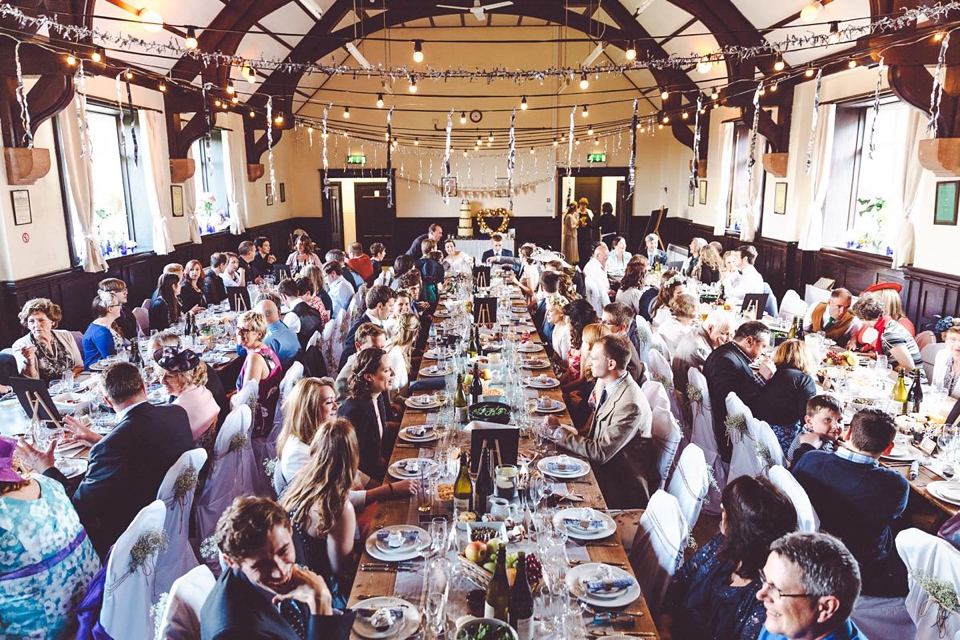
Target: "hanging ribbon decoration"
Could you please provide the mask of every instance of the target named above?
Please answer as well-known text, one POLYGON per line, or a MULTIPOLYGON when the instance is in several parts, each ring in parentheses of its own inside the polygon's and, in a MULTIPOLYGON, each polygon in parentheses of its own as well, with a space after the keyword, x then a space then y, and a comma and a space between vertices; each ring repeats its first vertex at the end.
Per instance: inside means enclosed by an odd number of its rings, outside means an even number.
POLYGON ((322 117, 322 163, 324 171, 324 197, 329 198, 330 181, 328 175, 327 141, 327 123, 329 111, 333 103, 329 103, 324 109, 322 117))
MULTIPOLYGON (((77 99, 75 105, 78 128, 80 136, 81 157, 85 156, 88 150, 89 142, 89 132, 87 126, 86 106, 87 102, 85 87, 85 77, 83 67, 84 63, 80 58, 75 78, 75 87, 77 95, 77 99)), ((92 148, 90 151, 92 156, 92 148)))
MULTIPOLYGON (((210 83, 204 83, 202 86, 202 92, 204 111, 204 117, 206 128, 204 138, 204 144, 209 158, 212 151, 212 124, 207 91, 214 86, 210 83)), ((268 123, 267 133, 269 146, 271 147, 269 156, 270 160, 271 184, 273 183, 272 144, 272 126, 269 112, 267 117, 268 123)), ((207 162, 207 168, 208 178, 213 178, 212 167, 212 163, 207 162)))
POLYGON ((821 67, 817 73, 814 99, 812 121, 810 135, 807 148, 806 167, 806 173, 810 172, 812 165, 813 146, 818 125, 820 100, 821 96, 822 80, 823 68, 821 67))
POLYGON ((271 187, 271 194, 277 193, 276 188, 276 182, 274 165, 273 144, 273 130, 274 124, 273 119, 272 94, 268 98, 266 109, 266 128, 268 145, 269 180, 271 187))
POLYGON ((27 144, 27 148, 32 148, 34 143, 30 116, 24 84, 20 56, 20 48, 21 42, 18 41, 15 47, 15 60, 17 79, 17 85, 15 93, 21 112, 21 122, 24 130, 23 141, 27 144))
POLYGON ((313 146, 313 128, 312 126, 308 126, 308 136, 310 149, 312 150, 313 146))
POLYGON ((393 179, 391 174, 392 168, 392 124, 391 124, 394 107, 392 105, 387 114, 387 150, 386 164, 387 180, 386 186, 387 196, 387 205, 388 209, 393 208, 393 179))
POLYGON ((945 68, 945 60, 948 48, 950 36, 950 32, 948 31, 941 42, 941 46, 935 71, 933 81, 930 100, 930 115, 927 127, 928 132, 932 130, 934 139, 937 135, 938 129, 938 122, 940 115, 940 106, 943 89, 943 84, 945 68))
MULTIPOLYGON (((631 150, 628 171, 628 182, 629 196, 633 195, 635 187, 636 171, 635 167, 636 161, 636 143, 637 139, 636 135, 638 119, 637 110, 638 104, 638 100, 634 99, 632 108, 631 131, 631 150)), ((618 150, 620 145, 618 136, 618 150)))
POLYGON ((689 190, 693 191, 697 189, 699 185, 699 158, 701 138, 701 126, 700 117, 702 106, 702 94, 698 94, 695 118, 693 150, 694 154, 692 162, 692 169, 689 184, 689 190))
MULTIPOLYGON (((447 182, 451 175, 451 166, 450 162, 451 154, 451 142, 452 122, 454 111, 452 107, 449 113, 445 130, 445 143, 444 166, 444 179, 441 187, 443 194, 444 204, 449 204, 449 191, 446 187, 447 182)), ((431 161, 430 172, 432 177, 432 159, 431 161)))
POLYGON ((753 122, 751 128, 748 167, 748 184, 751 188, 754 178, 754 173, 753 169, 756 163, 756 146, 759 122, 761 113, 760 98, 764 90, 762 79, 758 85, 753 98, 753 122))
POLYGON ((876 146, 875 143, 875 133, 879 114, 880 102, 880 96, 882 85, 883 74, 885 70, 883 56, 881 55, 879 59, 878 72, 878 76, 873 99, 873 119, 870 132, 869 143, 869 159, 873 159, 876 146))
MULTIPOLYGON (((568 178, 571 174, 574 144, 575 126, 575 116, 578 107, 576 104, 572 109, 570 115, 568 138, 568 153, 566 171, 568 178)), ((565 205, 567 205, 571 202, 573 195, 573 187, 572 182, 568 182, 568 191, 565 205)))
POLYGON ((509 202, 508 210, 512 212, 514 203, 513 200, 514 195, 513 186, 513 175, 516 162, 516 144, 515 129, 516 107, 512 112, 510 123, 509 135, 508 139, 509 143, 507 163, 508 192, 509 202))
POLYGON ((130 132, 133 148, 133 157, 135 165, 139 166, 137 130, 138 126, 138 119, 134 116, 135 112, 132 96, 132 90, 129 78, 125 83, 126 85, 126 89, 128 109, 132 115, 130 132))
MULTIPOLYGON (((122 99, 122 92, 121 77, 124 72, 120 71, 115 78, 115 83, 117 95, 117 106, 121 116, 124 113, 124 107, 122 99)), ((121 125, 119 128, 119 138, 121 153, 122 156, 127 156, 126 138, 123 123, 123 118, 121 117, 121 125)))

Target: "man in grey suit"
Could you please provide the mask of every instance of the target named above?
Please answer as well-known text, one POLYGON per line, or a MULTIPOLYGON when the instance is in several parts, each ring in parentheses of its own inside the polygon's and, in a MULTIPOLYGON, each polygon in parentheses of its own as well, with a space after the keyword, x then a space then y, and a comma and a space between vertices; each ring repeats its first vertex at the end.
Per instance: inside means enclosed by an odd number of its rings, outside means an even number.
POLYGON ((581 436, 568 426, 561 426, 555 417, 547 416, 546 425, 553 429, 552 436, 559 446, 584 457, 590 461, 607 505, 612 508, 635 508, 645 506, 647 498, 647 479, 654 465, 651 437, 652 415, 651 409, 639 386, 626 370, 631 353, 627 338, 620 335, 606 335, 597 340, 590 351, 590 361, 599 394, 595 411, 588 421, 581 436))

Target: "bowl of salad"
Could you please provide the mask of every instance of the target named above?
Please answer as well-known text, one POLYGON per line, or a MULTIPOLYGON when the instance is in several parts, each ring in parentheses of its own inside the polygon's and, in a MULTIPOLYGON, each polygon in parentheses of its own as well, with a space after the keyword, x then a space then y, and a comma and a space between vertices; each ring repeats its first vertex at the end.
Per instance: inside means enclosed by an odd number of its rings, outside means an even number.
POLYGON ((469 416, 471 420, 476 420, 504 424, 509 424, 510 418, 510 407, 500 402, 479 402, 469 406, 469 416))
POLYGON ((491 618, 472 618, 458 625, 454 640, 518 640, 517 634, 513 628, 505 622, 491 618))

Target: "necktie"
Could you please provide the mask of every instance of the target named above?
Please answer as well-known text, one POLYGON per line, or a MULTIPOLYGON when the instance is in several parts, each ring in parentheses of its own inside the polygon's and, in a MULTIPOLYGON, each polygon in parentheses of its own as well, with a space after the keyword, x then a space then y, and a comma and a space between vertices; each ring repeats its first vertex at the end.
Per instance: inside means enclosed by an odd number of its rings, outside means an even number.
POLYGON ((605 387, 601 392, 599 399, 597 403, 596 409, 599 410, 602 405, 607 397, 607 390, 605 387))
POLYGON ((833 325, 834 321, 834 320, 831 316, 827 321, 824 326, 824 329, 828 329, 833 325))
POLYGON ((279 606, 279 611, 282 618, 288 622, 297 635, 302 640, 306 640, 306 629, 302 613, 295 600, 283 600, 279 606))

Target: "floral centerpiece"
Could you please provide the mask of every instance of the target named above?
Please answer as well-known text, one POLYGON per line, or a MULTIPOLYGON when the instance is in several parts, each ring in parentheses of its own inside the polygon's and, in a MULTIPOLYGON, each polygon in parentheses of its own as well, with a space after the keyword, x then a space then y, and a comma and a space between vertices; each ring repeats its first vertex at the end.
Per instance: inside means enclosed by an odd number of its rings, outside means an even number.
POLYGON ((222 208, 215 208, 216 201, 216 197, 213 193, 205 192, 200 195, 198 202, 198 207, 196 213, 197 224, 201 234, 212 233, 225 229, 229 226, 229 215, 228 211, 222 208))
POLYGON ((877 197, 873 198, 858 198, 857 202, 861 207, 857 212, 857 217, 853 228, 849 232, 845 247, 885 255, 892 255, 893 251, 886 241, 885 232, 888 216, 884 210, 887 202, 884 198, 877 197))

